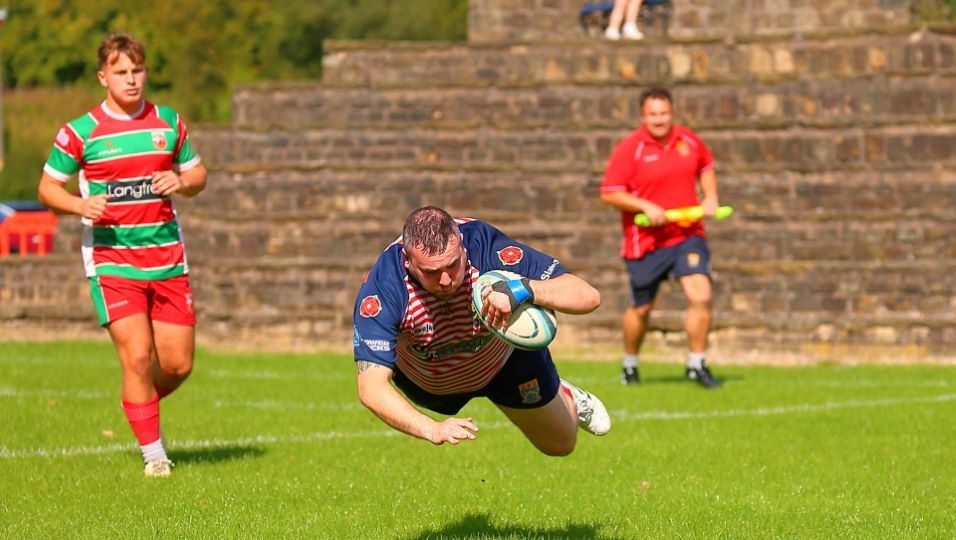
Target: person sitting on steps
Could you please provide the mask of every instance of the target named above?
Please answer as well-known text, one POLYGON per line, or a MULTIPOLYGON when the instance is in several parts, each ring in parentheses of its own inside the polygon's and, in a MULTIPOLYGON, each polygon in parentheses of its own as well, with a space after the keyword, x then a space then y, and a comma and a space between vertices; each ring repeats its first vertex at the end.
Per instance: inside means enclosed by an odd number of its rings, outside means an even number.
POLYGON ((637 26, 637 20, 643 0, 615 0, 614 5, 609 18, 609 23, 605 31, 605 38, 614 41, 620 40, 623 35, 623 39, 634 40, 641 40, 644 36, 637 26), (623 28, 620 24, 624 21, 623 28))

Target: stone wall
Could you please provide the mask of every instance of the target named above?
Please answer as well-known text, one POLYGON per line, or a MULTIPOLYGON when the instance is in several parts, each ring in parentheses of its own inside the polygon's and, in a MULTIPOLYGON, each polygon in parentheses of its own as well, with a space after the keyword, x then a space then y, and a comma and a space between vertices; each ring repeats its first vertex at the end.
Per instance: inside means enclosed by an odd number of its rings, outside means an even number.
MULTIPOLYGON (((844 0, 832 2, 815 2, 804 0, 672 0, 673 12, 667 32, 669 37, 686 40, 719 40, 740 37, 800 37, 810 34, 898 31, 909 27, 913 21, 913 0, 844 0)), ((525 42, 579 40, 583 33, 579 20, 580 9, 584 4, 601 2, 586 0, 484 0, 470 3, 468 40, 473 43, 488 42, 525 42)), ((659 40, 664 32, 659 25, 644 31, 650 40, 659 40)))
MULTIPOLYGON (((639 121, 638 94, 648 84, 665 84, 673 89, 678 120, 695 128, 716 154, 722 201, 738 209, 733 219, 709 225, 716 285, 714 348, 720 359, 857 358, 861 360, 946 357, 956 344, 956 213, 956 37, 907 26, 900 2, 860 2, 859 9, 880 12, 869 32, 849 31, 805 36, 750 30, 730 40, 671 39, 636 43, 608 43, 598 39, 540 40, 521 43, 476 39, 476 32, 488 32, 489 13, 506 2, 472 2, 472 44, 330 42, 322 82, 272 83, 240 87, 235 93, 233 125, 227 128, 193 127, 195 142, 210 169, 209 189, 196 199, 177 201, 185 229, 203 341, 234 346, 288 349, 349 348, 351 305, 360 279, 382 248, 397 236, 406 213, 423 204, 438 204, 458 215, 484 218, 521 240, 553 254, 601 289, 604 305, 589 317, 561 317, 560 347, 618 355, 620 314, 627 304, 626 279, 618 255, 618 215, 599 201, 597 190, 609 150, 639 121)), ((62 219, 55 257, 0 261, 0 335, 96 329, 76 253, 76 219, 62 219)), ((682 346, 683 300, 668 286, 655 313, 651 346, 682 346)), ((856 20, 848 12, 843 19, 819 6, 818 21, 856 20)), ((695 9, 726 4, 694 1, 695 9)), ((570 4, 539 1, 542 9, 570 4)))

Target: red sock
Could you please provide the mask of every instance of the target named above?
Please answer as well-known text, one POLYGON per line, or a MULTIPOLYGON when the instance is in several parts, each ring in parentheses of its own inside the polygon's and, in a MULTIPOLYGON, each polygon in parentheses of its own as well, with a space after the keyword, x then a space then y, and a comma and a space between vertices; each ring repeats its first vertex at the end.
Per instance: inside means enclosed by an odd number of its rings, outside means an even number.
POLYGON ((170 394, 174 391, 174 389, 170 389, 158 386, 155 386, 155 391, 156 389, 158 399, 161 399, 170 394))
POLYGON ((153 398, 150 402, 139 404, 122 401, 122 407, 136 438, 141 446, 152 443, 160 439, 159 428, 159 396, 153 398))

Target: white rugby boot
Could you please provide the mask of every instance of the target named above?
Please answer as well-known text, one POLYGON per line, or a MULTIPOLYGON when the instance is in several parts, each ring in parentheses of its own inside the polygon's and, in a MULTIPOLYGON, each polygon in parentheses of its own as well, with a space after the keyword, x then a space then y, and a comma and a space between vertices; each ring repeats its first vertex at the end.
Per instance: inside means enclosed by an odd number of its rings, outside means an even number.
POLYGON ((171 469, 174 465, 172 461, 168 459, 155 459, 157 460, 152 460, 145 463, 144 471, 145 477, 167 477, 171 476, 171 469))
POLYGON ((581 428, 588 432, 599 436, 604 435, 611 429, 611 420, 607 410, 601 400, 592 394, 581 389, 561 378, 561 385, 570 390, 577 413, 579 424, 581 428))

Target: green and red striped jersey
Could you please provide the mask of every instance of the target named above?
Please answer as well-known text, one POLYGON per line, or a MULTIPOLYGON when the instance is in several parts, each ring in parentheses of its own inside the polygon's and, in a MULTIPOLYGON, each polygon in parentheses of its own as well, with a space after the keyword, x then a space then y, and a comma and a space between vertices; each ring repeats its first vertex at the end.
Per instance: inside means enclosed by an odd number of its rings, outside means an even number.
POLYGON ((191 147, 186 127, 174 109, 144 101, 141 111, 132 115, 121 115, 109 110, 104 102, 84 115, 69 122, 59 130, 43 172, 64 183, 77 171, 80 191, 83 198, 106 193, 109 197, 106 211, 96 222, 83 218, 82 255, 87 276, 115 276, 144 280, 165 279, 187 274, 188 270, 181 229, 170 197, 155 194, 150 186, 153 173, 169 170, 183 172, 199 165, 200 158, 191 147))

